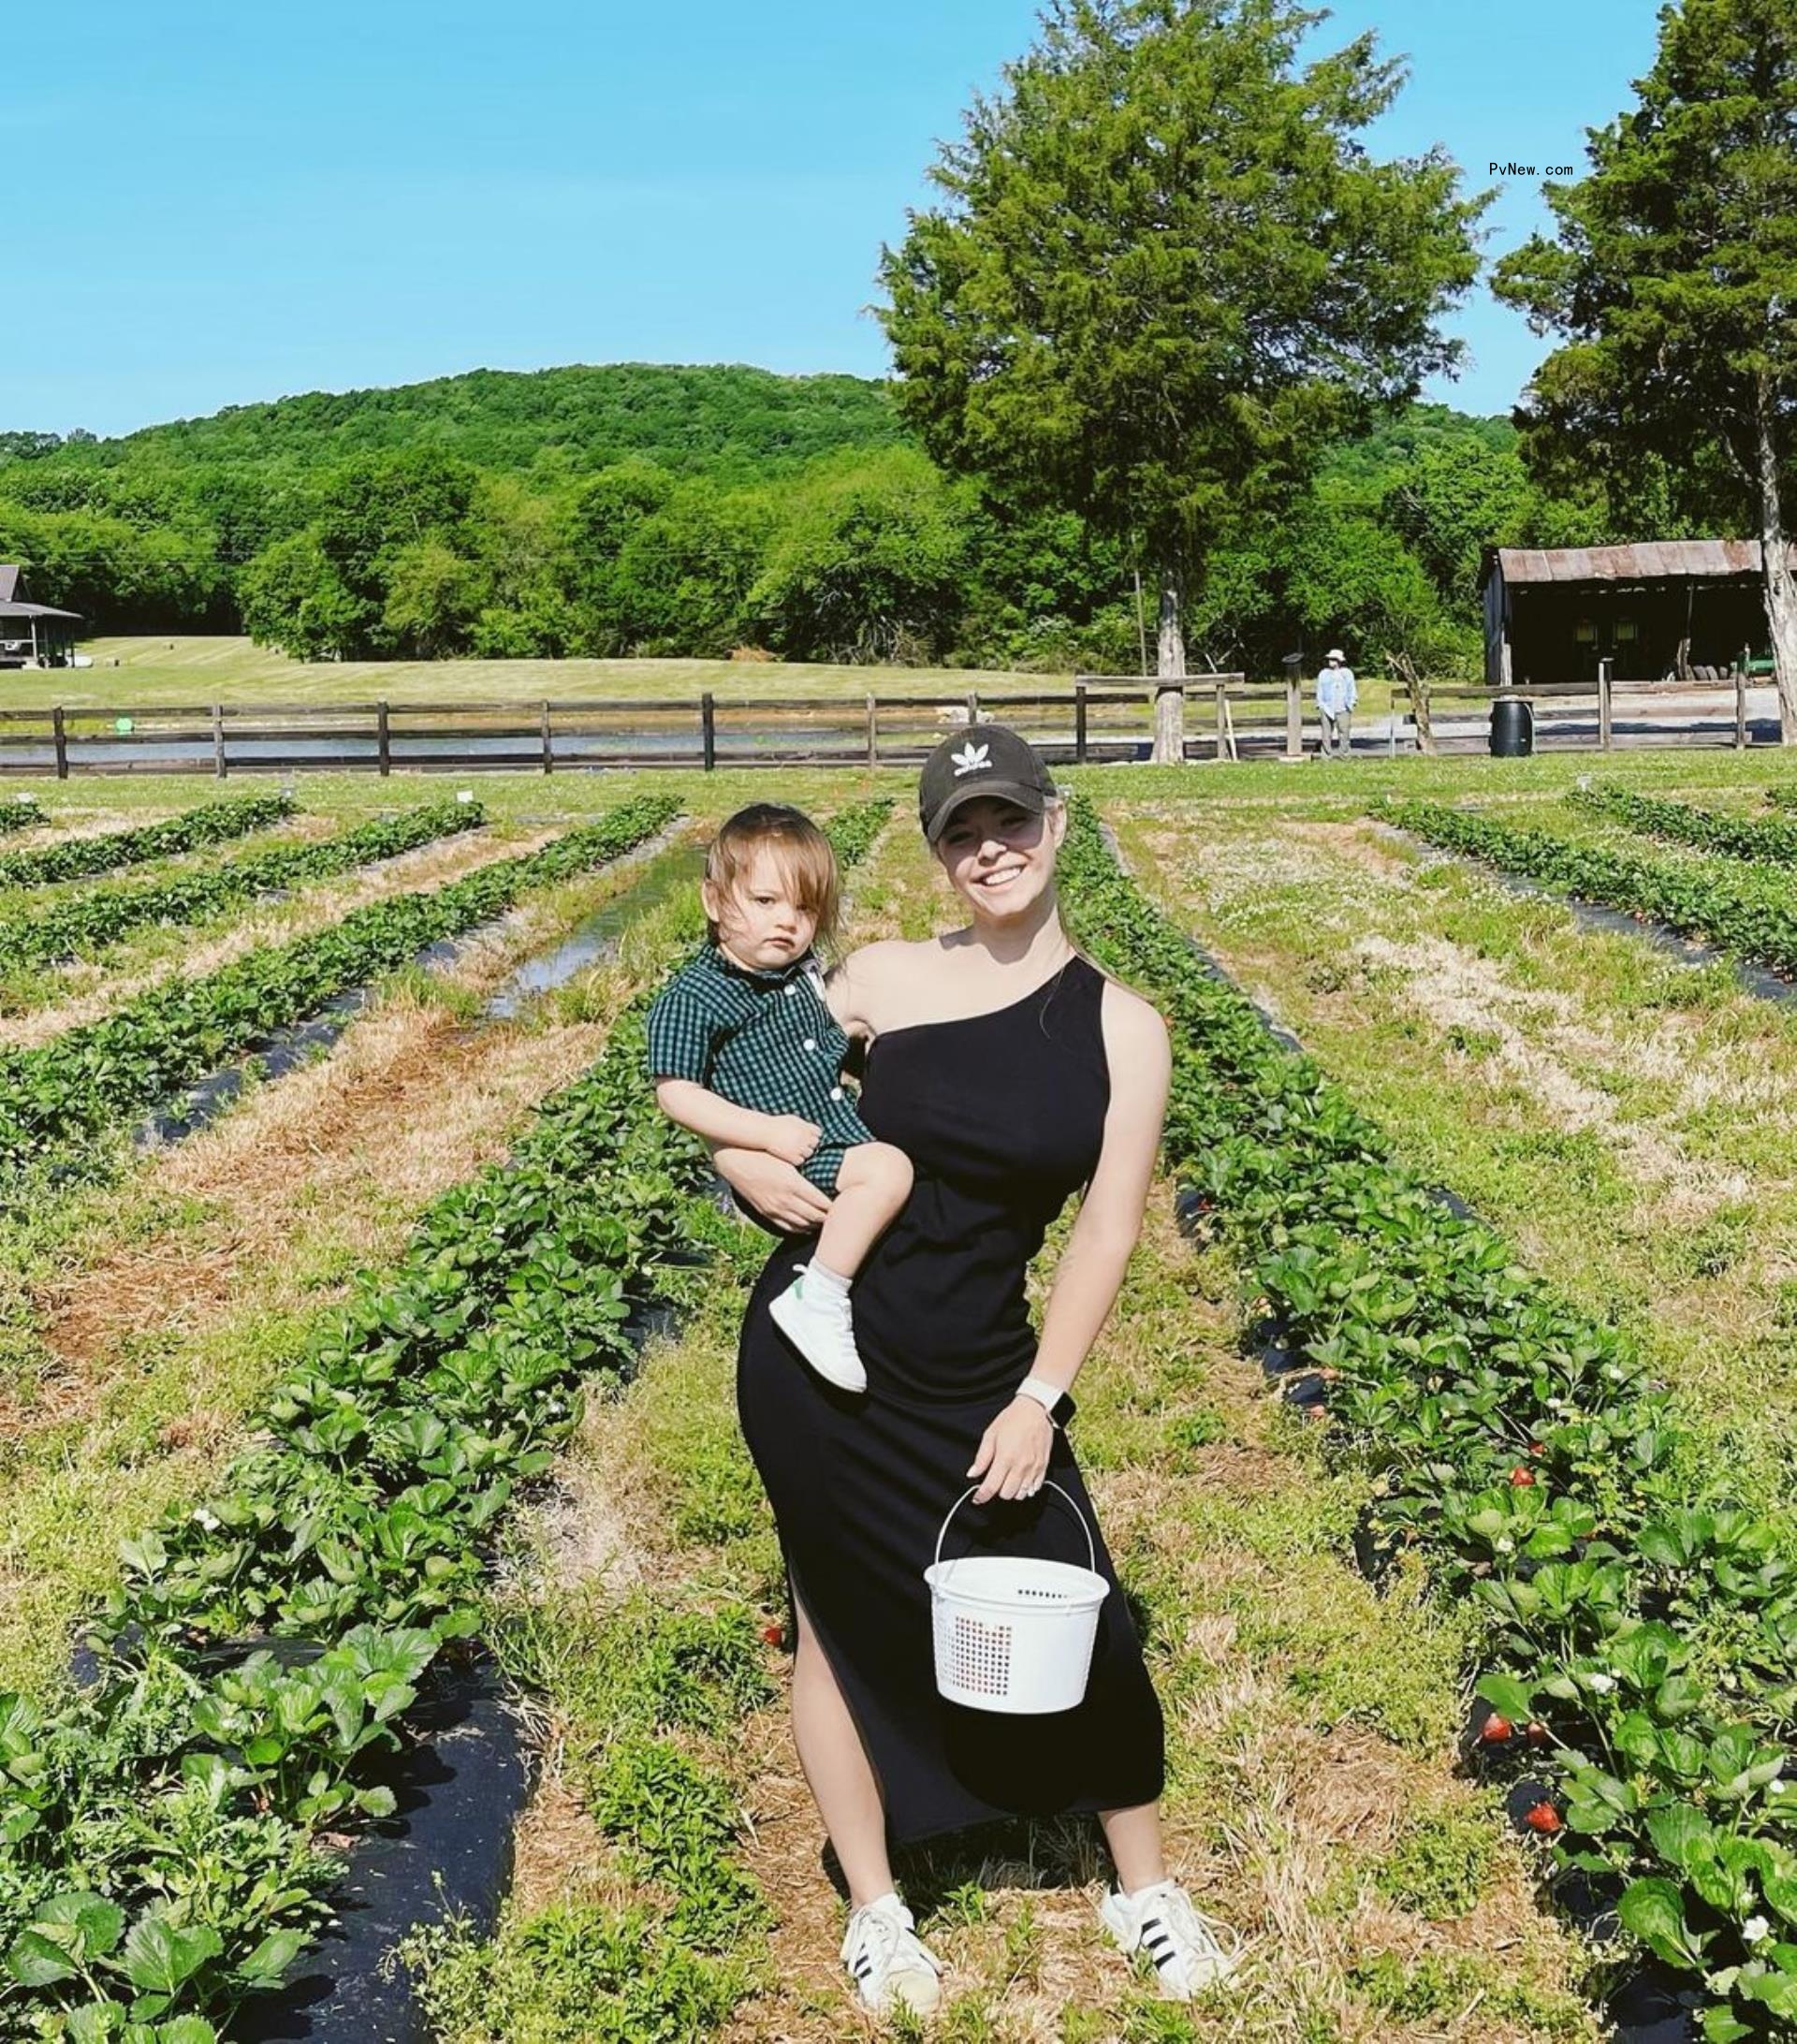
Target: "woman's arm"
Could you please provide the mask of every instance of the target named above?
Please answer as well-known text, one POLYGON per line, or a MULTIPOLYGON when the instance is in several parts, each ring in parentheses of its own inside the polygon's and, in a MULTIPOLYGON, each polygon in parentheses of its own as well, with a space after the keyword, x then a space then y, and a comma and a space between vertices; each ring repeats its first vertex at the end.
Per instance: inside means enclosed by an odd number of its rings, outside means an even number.
MULTIPOLYGON (((1108 983, 1103 996, 1102 1023, 1112 1084, 1099 1161, 1053 1279, 1032 1376, 1069 1391, 1113 1307, 1139 1234, 1158 1153, 1171 1076, 1171 1052, 1164 1022, 1154 1010, 1129 990, 1108 983)), ((1020 1396, 993 1421, 968 1475, 984 1479, 975 1500, 1031 1494, 1042 1483, 1052 1444, 1052 1426, 1041 1404, 1020 1396)))
POLYGON ((829 1213, 830 1202, 826 1195, 802 1176, 795 1167, 764 1150, 711 1146, 712 1166, 758 1219, 776 1231, 800 1236, 817 1230, 829 1213))
POLYGON ((880 988, 894 970, 897 956, 916 948, 899 940, 883 940, 862 946, 840 961, 828 974, 825 988, 827 1003, 836 1020, 852 1037, 871 1038, 881 1026, 880 988))

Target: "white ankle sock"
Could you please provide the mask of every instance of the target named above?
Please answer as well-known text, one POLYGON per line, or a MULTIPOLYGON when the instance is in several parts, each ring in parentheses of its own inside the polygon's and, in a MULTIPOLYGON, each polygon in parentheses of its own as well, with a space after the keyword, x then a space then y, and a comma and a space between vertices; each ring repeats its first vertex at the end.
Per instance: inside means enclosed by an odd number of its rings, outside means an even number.
POLYGON ((803 1290, 814 1298, 825 1301, 848 1299, 851 1287, 851 1280, 812 1259, 803 1277, 803 1290))

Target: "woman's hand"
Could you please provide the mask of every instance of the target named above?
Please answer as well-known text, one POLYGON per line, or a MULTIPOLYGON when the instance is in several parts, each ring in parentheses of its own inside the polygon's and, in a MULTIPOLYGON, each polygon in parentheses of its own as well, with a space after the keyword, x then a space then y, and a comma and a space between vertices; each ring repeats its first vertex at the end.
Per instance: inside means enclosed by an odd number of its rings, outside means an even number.
POLYGON ((1039 1489, 1047 1470, 1055 1428, 1045 1408, 1033 1399, 1018 1396, 987 1427, 973 1463, 967 1472, 970 1479, 984 1479, 972 1500, 981 1505, 995 1496, 1009 1499, 1031 1496, 1039 1489))
POLYGON ((759 1215, 782 1230, 794 1234, 806 1234, 820 1227, 831 1208, 827 1195, 805 1179, 794 1166, 764 1151, 720 1146, 712 1151, 713 1166, 730 1186, 759 1215))

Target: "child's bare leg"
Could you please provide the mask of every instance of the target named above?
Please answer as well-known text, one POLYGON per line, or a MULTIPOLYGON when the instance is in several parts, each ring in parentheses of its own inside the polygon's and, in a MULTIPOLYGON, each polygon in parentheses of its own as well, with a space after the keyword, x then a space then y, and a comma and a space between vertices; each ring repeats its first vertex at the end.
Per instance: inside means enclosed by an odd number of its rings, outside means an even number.
POLYGON ((853 1279, 875 1242, 896 1217, 910 1194, 914 1173, 907 1156, 893 1146, 873 1142, 855 1145, 846 1151, 838 1177, 836 1195, 820 1234, 814 1262, 844 1279, 853 1279))

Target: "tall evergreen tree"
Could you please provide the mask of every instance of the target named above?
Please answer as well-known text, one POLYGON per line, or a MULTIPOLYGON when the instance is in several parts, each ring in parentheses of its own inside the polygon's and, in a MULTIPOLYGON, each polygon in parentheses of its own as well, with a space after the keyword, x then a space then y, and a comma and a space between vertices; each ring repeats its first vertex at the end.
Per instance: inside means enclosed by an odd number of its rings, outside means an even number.
POLYGON ((1527 408, 1527 445, 1540 466, 1581 443, 1593 460, 1626 463, 1657 455, 1683 480, 1687 516, 1748 520, 1760 540, 1785 744, 1797 743, 1797 578, 1791 574, 1790 513, 1797 450, 1797 0, 1687 0, 1661 8, 1658 51, 1634 108, 1588 138, 1589 174, 1576 182, 1545 187, 1556 237, 1537 236, 1498 265, 1496 291, 1527 312, 1536 329, 1570 337, 1536 374, 1527 408))
MULTIPOLYGON (((1437 322, 1475 278, 1474 226, 1484 201, 1461 197, 1458 168, 1441 153, 1380 163, 1355 138, 1398 94, 1404 72, 1366 36, 1300 66, 1299 42, 1323 15, 1283 0, 1049 0, 1036 47, 1006 69, 1002 93, 975 100, 960 140, 943 146, 930 173, 943 205, 913 215, 903 245, 884 252, 884 323, 901 375, 900 408, 945 466, 995 478, 1015 493, 1076 511, 1134 551, 1160 589, 1159 672, 1185 673, 1184 618, 1220 534, 1246 516, 1290 504, 1328 443, 1413 395, 1422 377, 1458 358, 1437 322)), ((1158 755, 1175 751, 1177 696, 1163 694, 1158 755)))

